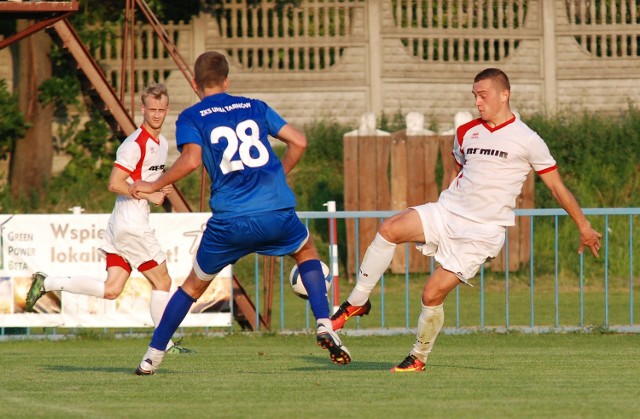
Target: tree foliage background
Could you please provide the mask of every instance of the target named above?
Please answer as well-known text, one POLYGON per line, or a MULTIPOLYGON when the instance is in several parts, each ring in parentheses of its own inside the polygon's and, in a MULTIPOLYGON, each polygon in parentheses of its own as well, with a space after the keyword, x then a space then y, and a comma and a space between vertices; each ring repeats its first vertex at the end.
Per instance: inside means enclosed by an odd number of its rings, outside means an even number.
MULTIPOLYGON (((43 104, 53 106, 58 129, 53 135, 53 146, 56 151, 68 154, 71 158, 63 173, 42 186, 47 193, 43 195, 28 195, 15 199, 8 199, 6 184, 0 191, 0 209, 4 212, 65 212, 69 205, 81 203, 90 212, 109 211, 113 200, 109 193, 103 194, 115 148, 119 142, 98 112, 84 96, 78 78, 70 69, 76 67, 54 43, 50 52, 54 76, 37 87, 37 92, 26 92, 43 104), (78 108, 91 115, 91 124, 82 125, 77 115, 78 108)), ((634 104, 629 104, 628 110, 616 118, 570 111, 551 116, 540 114, 531 116, 525 120, 546 139, 559 164, 566 182, 584 207, 633 206, 640 205, 637 191, 640 184, 636 150, 640 144, 640 113, 634 104)), ((304 128, 311 143, 307 153, 290 178, 302 210, 320 210, 326 201, 335 199, 339 210, 343 208, 342 151, 342 134, 354 128, 342 126, 334 121, 320 119, 304 128)), ((101 42, 103 32, 113 30, 124 22, 124 0, 80 0, 80 11, 72 16, 72 22, 86 44, 92 45, 101 42)), ((5 82, 0 80, 0 158, 6 158, 14 145, 30 128, 18 108, 17 92, 10 94, 5 82)), ((160 20, 188 20, 200 11, 215 11, 224 5, 222 1, 200 0, 171 1, 149 0, 148 4, 160 20)), ((380 114, 381 128, 391 132, 402 129, 403 114, 399 111, 391 115, 380 114)), ((183 188, 192 205, 197 208, 200 197, 200 181, 194 178, 185 179, 183 188)), ((543 186, 536 187, 536 205, 540 207, 557 206, 543 186)), ((0 33, 7 35, 15 31, 15 22, 5 19, 0 22, 0 33)), ((300 2, 281 0, 278 5, 295 5, 300 2)), ((251 0, 248 7, 260 1, 251 0)))

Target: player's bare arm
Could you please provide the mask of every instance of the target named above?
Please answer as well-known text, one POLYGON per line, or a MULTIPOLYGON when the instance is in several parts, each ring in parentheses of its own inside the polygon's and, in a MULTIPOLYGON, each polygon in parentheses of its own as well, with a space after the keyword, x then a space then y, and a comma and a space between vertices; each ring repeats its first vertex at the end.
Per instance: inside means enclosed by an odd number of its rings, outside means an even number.
POLYGON ((287 144, 286 150, 282 158, 282 164, 285 174, 288 174, 299 161, 307 148, 307 140, 305 135, 290 124, 285 124, 277 134, 277 138, 287 144))
POLYGON ((581 255, 585 246, 589 247, 592 253, 595 257, 599 257, 600 242, 601 234, 592 228, 591 225, 584 215, 577 201, 573 195, 564 184, 557 169, 556 169, 539 176, 550 190, 553 196, 574 221, 577 226, 580 233, 580 245, 578 251, 581 255))
MULTIPOLYGON (((134 198, 134 197, 129 191, 129 184, 126 180, 130 178, 130 173, 117 166, 114 166, 111 173, 108 187, 110 191, 129 198, 134 198)), ((150 193, 142 193, 135 197, 139 199, 144 199, 155 205, 161 205, 164 200, 165 194, 158 192, 154 192, 150 193)))
POLYGON ((170 185, 183 178, 202 165, 202 150, 200 146, 196 144, 190 143, 184 145, 181 154, 172 166, 156 180, 152 182, 137 181, 129 187, 128 191, 133 196, 138 197, 140 193, 149 193, 162 190, 166 186, 170 185))
POLYGON ((455 181, 459 174, 462 169, 462 168, 454 158, 453 161, 453 167, 450 176, 449 185, 455 181))

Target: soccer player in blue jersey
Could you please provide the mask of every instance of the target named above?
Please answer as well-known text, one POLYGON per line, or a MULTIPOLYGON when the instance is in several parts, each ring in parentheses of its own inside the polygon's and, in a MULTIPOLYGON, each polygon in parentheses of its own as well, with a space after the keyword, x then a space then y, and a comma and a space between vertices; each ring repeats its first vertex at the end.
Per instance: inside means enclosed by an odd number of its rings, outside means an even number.
POLYGON ((181 154, 174 164, 160 177, 152 182, 137 182, 129 188, 132 195, 156 191, 181 179, 203 164, 211 179, 211 194, 209 202, 213 215, 209 220, 198 249, 192 270, 168 303, 161 321, 155 330, 150 345, 136 371, 139 376, 153 374, 161 363, 167 343, 189 311, 191 306, 204 292, 214 277, 226 266, 251 253, 274 256, 291 255, 295 260, 309 297, 310 306, 317 321, 317 344, 329 351, 332 361, 337 364, 349 364, 350 353, 333 330, 329 315, 329 307, 324 276, 317 252, 307 229, 295 213, 296 199, 285 178, 302 156, 307 146, 307 138, 262 101, 227 94, 229 65, 224 55, 212 51, 201 54, 195 62, 195 81, 201 101, 183 111, 176 122, 176 142, 181 154), (268 134, 283 141, 287 147, 281 162, 272 150, 268 138, 268 134))

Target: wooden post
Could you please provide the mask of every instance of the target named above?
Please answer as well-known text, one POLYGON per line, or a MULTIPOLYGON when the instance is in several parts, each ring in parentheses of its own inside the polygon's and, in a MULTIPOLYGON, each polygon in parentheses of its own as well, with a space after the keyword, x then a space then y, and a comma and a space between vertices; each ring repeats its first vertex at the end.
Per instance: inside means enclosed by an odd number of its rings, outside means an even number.
MULTIPOLYGON (((407 135, 406 129, 392 134, 391 146, 392 162, 391 168, 393 205, 392 210, 403 210, 408 207, 436 201, 439 194, 439 188, 436 182, 436 168, 438 157, 439 144, 438 137, 433 135, 407 135)), ((429 264, 429 259, 412 250, 414 245, 409 243, 409 272, 427 272, 429 264)), ((405 273, 406 265, 406 246, 402 245, 397 248, 391 266, 392 273, 405 273)))
MULTIPOLYGON (((411 186, 408 177, 408 160, 411 153, 405 129, 391 134, 391 187, 392 205, 391 209, 399 211, 403 210, 409 206, 409 198, 411 186)), ((405 245, 397 246, 391 265, 391 270, 395 273, 404 271, 405 261, 405 245)))
MULTIPOLYGON (((359 195, 358 210, 363 211, 370 211, 377 210, 377 194, 379 190, 378 183, 381 177, 378 162, 377 137, 373 136, 363 136, 358 138, 358 159, 359 167, 357 180, 359 195)), ((371 218, 364 218, 360 220, 359 229, 359 254, 361 262, 367 248, 375 236, 378 225, 378 220, 371 218)))
MULTIPOLYGON (((391 137, 389 133, 375 129, 375 114, 369 113, 363 115, 359 129, 343 135, 345 211, 365 211, 388 210, 391 206, 391 196, 389 174, 391 137)), ((353 281, 367 248, 375 236, 380 223, 378 219, 364 218, 359 221, 357 233, 354 219, 346 219, 347 237, 347 277, 349 282, 353 281), (356 246, 356 232, 358 236, 357 250, 356 246)))
POLYGON ((454 163, 454 159, 452 155, 454 135, 439 135, 439 143, 440 153, 442 161, 443 172, 443 176, 441 184, 441 190, 447 189, 449 187, 449 183, 450 175, 453 169, 454 163))
MULTIPOLYGON (((358 137, 346 135, 343 138, 344 185, 344 199, 345 211, 357 211, 359 207, 358 200, 358 137)), ((352 281, 354 272, 358 269, 355 265, 357 256, 361 259, 363 255, 356 255, 355 245, 356 241, 355 224, 354 219, 345 219, 347 243, 347 270, 346 275, 348 282, 352 281)))
POLYGON ((424 188, 424 202, 436 202, 441 191, 436 178, 436 169, 439 156, 439 151, 440 147, 439 136, 435 135, 431 135, 423 137, 424 147, 425 183, 424 188))

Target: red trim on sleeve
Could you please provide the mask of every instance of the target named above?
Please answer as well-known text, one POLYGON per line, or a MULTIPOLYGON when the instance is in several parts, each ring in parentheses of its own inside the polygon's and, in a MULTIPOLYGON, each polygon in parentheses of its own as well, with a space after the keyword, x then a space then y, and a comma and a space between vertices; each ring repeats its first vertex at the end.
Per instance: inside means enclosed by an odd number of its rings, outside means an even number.
POLYGON ((131 172, 132 174, 132 171, 125 167, 120 164, 116 163, 114 163, 114 166, 119 168, 124 171, 130 174, 131 172))
POLYGON ((540 175, 557 169, 557 165, 553 165, 553 166, 547 168, 536 172, 536 173, 540 175))

